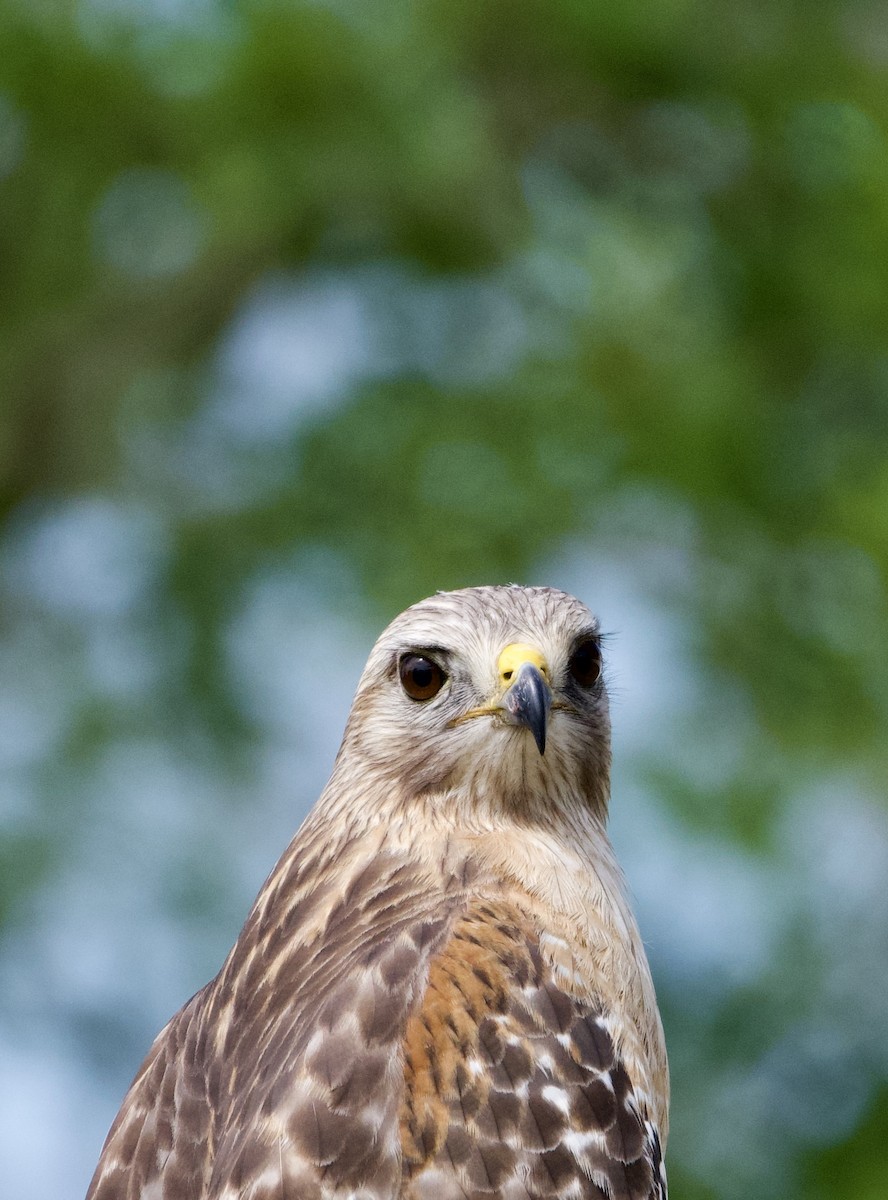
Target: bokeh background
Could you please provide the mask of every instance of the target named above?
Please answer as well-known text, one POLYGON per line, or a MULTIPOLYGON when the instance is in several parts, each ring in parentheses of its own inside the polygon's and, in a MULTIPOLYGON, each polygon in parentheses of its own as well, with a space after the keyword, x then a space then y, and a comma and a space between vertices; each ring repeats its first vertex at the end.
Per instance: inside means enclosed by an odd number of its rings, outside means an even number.
POLYGON ((613 835, 631 881, 662 1004, 675 1080, 669 1178, 675 1200, 883 1200, 888 1193, 888 600, 888 7, 883 1, 499 0, 5 0, 0 9, 0 1150, 6 1195, 26 1200, 81 1196, 124 1090, 160 1024, 218 969, 257 888, 326 779, 362 662, 377 632, 400 608, 438 588, 515 580, 566 586, 596 608, 609 632, 615 730, 613 835))

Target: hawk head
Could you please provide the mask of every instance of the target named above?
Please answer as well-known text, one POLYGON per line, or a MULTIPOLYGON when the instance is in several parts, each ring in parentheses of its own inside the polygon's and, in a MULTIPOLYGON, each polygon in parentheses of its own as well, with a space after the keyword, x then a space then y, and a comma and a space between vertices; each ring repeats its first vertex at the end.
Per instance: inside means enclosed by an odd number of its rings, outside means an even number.
POLYGON ((607 698, 602 673, 599 623, 579 600, 555 589, 514 587, 482 587, 438 594, 407 609, 380 635, 362 676, 339 758, 353 771, 371 773, 375 780, 388 776, 393 790, 434 799, 438 806, 469 798, 473 805, 503 806, 530 819, 543 808, 588 805, 602 814, 606 806, 610 760, 607 698))

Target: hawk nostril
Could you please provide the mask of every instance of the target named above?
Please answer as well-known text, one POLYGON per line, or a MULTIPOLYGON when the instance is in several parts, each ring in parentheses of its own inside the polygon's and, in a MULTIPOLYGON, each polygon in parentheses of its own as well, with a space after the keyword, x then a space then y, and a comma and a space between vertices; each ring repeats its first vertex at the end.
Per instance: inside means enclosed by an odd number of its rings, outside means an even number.
POLYGON ((517 677, 522 667, 526 664, 532 665, 548 680, 547 664, 541 651, 535 646, 528 643, 515 642, 508 645, 501 652, 497 660, 497 670, 502 685, 511 685, 517 677))

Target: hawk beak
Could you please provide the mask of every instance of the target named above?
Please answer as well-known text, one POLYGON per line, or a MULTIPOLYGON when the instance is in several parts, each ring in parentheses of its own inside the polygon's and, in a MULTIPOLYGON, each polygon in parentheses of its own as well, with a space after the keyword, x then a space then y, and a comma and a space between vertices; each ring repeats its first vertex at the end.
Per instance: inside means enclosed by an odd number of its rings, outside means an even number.
POLYGON ((469 710, 454 719, 451 724, 459 724, 467 720, 483 716, 498 716, 507 720, 509 724, 525 726, 531 732, 541 755, 545 753, 547 725, 553 702, 552 692, 548 680, 548 668, 544 657, 538 649, 526 643, 512 643, 502 651, 497 661, 497 668, 501 690, 486 704, 469 710))
POLYGON ((532 662, 524 662, 518 669, 517 676, 503 697, 504 708, 511 715, 515 722, 528 728, 531 732, 541 755, 545 753, 547 724, 552 702, 552 693, 540 669, 532 662))

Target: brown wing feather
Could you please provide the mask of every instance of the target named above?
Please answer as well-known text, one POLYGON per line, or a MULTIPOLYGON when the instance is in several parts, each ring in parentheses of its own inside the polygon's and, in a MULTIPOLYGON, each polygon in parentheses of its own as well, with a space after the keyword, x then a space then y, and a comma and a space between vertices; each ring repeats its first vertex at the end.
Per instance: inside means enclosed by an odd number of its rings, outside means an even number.
POLYGON ((433 883, 402 855, 383 853, 358 872, 345 891, 325 894, 323 878, 283 896, 269 909, 258 902, 222 972, 163 1030, 136 1079, 109 1134, 87 1200, 212 1200, 319 1199, 342 1191, 385 1200, 398 1194, 400 1173, 398 1113, 404 1087, 400 1053, 407 1018, 420 999, 430 956, 447 940, 454 918, 466 907, 466 879, 460 876, 433 883), (316 935, 306 942, 301 932, 320 904, 324 913, 316 935))
POLYGON ((406 1197, 412 1200, 463 1200, 494 1196, 509 1200, 536 1200, 558 1196, 604 1200, 666 1200, 658 1137, 616 1051, 602 1007, 571 995, 555 984, 527 917, 514 905, 495 900, 475 903, 455 924, 450 940, 432 962, 422 1005, 409 1021, 405 1039, 405 1092, 401 1122, 406 1197))
POLYGON ((166 1028, 155 1043, 110 1133, 87 1200, 322 1200, 349 1195, 416 1200, 534 1200, 561 1195, 598 1200, 665 1200, 657 1135, 621 1062, 601 1007, 556 986, 529 918, 520 908, 497 897, 480 900, 463 874, 431 887, 429 879, 400 857, 383 853, 358 874, 346 891, 328 903, 318 935, 307 943, 294 934, 317 897, 304 895, 274 919, 258 904, 224 969, 166 1028))
POLYGON ((206 1076, 200 1065, 194 1016, 200 994, 164 1027, 150 1050, 107 1137, 103 1152, 88 1192, 88 1200, 139 1200, 162 1175, 164 1199, 202 1197, 206 1163, 210 1152, 211 1112, 208 1103, 206 1076))

